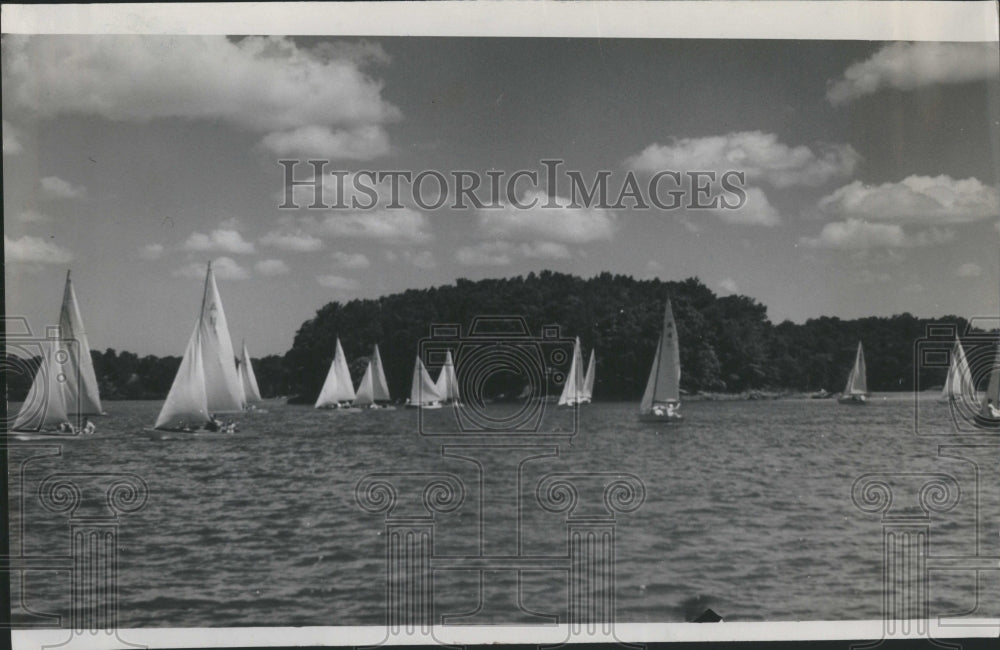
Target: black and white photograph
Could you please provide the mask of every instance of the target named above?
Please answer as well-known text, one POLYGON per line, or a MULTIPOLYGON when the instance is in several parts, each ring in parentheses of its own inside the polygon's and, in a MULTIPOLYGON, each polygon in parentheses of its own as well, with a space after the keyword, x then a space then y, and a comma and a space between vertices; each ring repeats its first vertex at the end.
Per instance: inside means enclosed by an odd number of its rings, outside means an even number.
POLYGON ((1000 62, 996 3, 753 2, 655 3, 440 3, 158 6, 3 6, 2 51, 5 420, 7 625, 18 649, 149 647, 789 640, 995 639, 1000 633, 1000 62))

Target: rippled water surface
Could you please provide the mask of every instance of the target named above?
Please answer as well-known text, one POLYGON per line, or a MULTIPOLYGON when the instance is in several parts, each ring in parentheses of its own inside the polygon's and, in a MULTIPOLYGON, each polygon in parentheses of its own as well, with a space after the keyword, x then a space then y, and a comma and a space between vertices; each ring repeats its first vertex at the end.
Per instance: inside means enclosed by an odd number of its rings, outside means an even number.
MULTIPOLYGON (((915 432, 913 395, 877 396, 867 407, 845 407, 829 399, 686 403, 686 423, 673 429, 637 423, 634 404, 594 404, 581 411, 578 434, 570 441, 553 437, 506 440, 524 446, 518 450, 454 447, 476 439, 421 437, 415 411, 336 413, 269 401, 266 412, 243 417, 241 434, 221 439, 151 441, 142 430, 155 420, 159 402, 108 402, 96 436, 62 443, 60 455, 23 460, 44 453, 43 443, 23 443, 11 452, 12 551, 35 555, 68 553, 67 515, 46 512, 38 502, 38 484, 54 472, 94 473, 129 472, 141 476, 150 489, 147 506, 120 519, 119 616, 122 626, 377 625, 385 621, 385 515, 360 509, 354 487, 366 474, 399 472, 452 473, 464 486, 464 501, 455 511, 435 516, 434 556, 474 556, 480 553, 565 558, 567 551, 566 513, 543 510, 535 497, 539 479, 548 474, 630 473, 642 480, 646 500, 635 511, 615 513, 616 608, 620 622, 682 621, 710 606, 730 620, 808 620, 873 619, 882 616, 882 521, 877 513, 863 513, 851 500, 852 483, 867 473, 933 473, 953 476, 963 491, 954 509, 930 516, 931 555, 1000 555, 1000 497, 997 447, 960 447, 993 439, 963 437, 951 426, 947 405, 927 403, 915 432)), ((566 573, 544 567, 521 573, 521 611, 516 613, 517 572, 486 571, 482 612, 468 622, 527 622, 566 612, 566 573)), ((1000 572, 948 571, 931 574, 932 613, 1000 616, 1000 572)), ((19 621, 34 620, 26 612, 66 614, 69 574, 35 571, 13 581, 19 621)), ((469 613, 480 599, 478 571, 435 571, 435 600, 438 613, 469 613)), ((607 515, 600 492, 580 490, 577 514, 607 515)), ((426 414, 427 430, 455 431, 451 413, 426 414)), ((398 507, 421 507, 420 494, 408 494, 402 487, 398 507)), ((566 433, 573 425, 557 418, 543 424, 566 433)))

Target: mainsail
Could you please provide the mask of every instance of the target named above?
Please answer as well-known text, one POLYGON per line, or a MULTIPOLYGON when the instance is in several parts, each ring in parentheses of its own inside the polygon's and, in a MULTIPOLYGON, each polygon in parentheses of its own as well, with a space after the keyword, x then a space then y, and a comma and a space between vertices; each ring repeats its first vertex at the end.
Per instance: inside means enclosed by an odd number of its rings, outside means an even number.
POLYGON ((66 403, 66 392, 60 378, 57 357, 62 348, 58 339, 48 339, 42 343, 42 354, 41 361, 26 399, 12 427, 13 431, 36 431, 56 429, 59 425, 69 420, 66 403))
POLYGON ((375 401, 374 397, 373 378, 373 363, 369 360, 364 374, 356 392, 356 396, 354 400, 354 405, 359 406, 367 406, 372 405, 375 401))
POLYGON ((956 337, 952 348, 951 361, 946 380, 942 393, 942 399, 963 400, 973 405, 977 402, 977 398, 970 367, 959 339, 956 337))
POLYGON ((655 404, 664 404, 672 402, 679 402, 679 384, 681 372, 678 337, 670 300, 666 301, 663 328, 657 347, 654 360, 640 407, 640 413, 649 412, 655 404))
POLYGON ((575 405, 580 403, 584 396, 585 384, 582 356, 579 337, 577 337, 575 341, 572 359, 570 369, 565 382, 563 390, 558 403, 560 405, 575 405))
POLYGON ((340 403, 353 401, 356 396, 350 376, 342 346, 338 337, 336 341, 335 353, 325 381, 315 405, 316 408, 335 406, 340 403))
POLYGON ((588 403, 592 401, 592 395, 595 376, 595 351, 592 349, 587 368, 584 380, 583 394, 582 399, 588 403))
POLYGON ((90 349, 69 271, 67 271, 66 280, 59 324, 59 334, 67 355, 66 363, 62 365, 61 372, 65 376, 66 404, 69 413, 92 415, 103 413, 90 349))
POLYGON ((260 402, 262 399, 248 350, 244 340, 242 347, 241 356, 239 360, 239 372, 244 393, 247 402, 260 402))
POLYGON ((210 414, 242 411, 245 400, 243 386, 236 369, 234 353, 225 315, 213 272, 209 262, 206 277, 201 311, 178 371, 156 423, 156 428, 200 427, 210 414))
POLYGON ((391 401, 378 345, 376 343, 371 361, 372 368, 373 392, 373 398, 375 402, 387 401, 391 401))
POLYGON ((415 363, 409 403, 412 406, 422 406, 442 401, 444 398, 438 391, 436 384, 432 381, 426 369, 419 356, 418 356, 415 363))
POLYGON ((437 392, 445 401, 454 402, 459 402, 459 392, 457 379, 452 356, 450 350, 447 350, 444 364, 441 369, 436 385, 437 392))
POLYGON ((866 369, 862 346, 861 342, 859 342, 854 365, 849 375, 844 391, 844 395, 867 395, 866 369))

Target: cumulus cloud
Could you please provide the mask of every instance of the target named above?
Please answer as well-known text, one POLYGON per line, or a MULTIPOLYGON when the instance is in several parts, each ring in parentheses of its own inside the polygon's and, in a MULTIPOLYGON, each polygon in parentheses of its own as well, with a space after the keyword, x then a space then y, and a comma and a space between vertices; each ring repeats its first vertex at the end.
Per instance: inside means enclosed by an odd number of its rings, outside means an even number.
POLYGON ((207 234, 196 232, 191 234, 181 247, 185 250, 192 251, 204 251, 223 252, 237 254, 251 254, 255 252, 255 245, 251 242, 247 242, 237 230, 219 228, 207 234))
POLYGON ((325 235, 339 237, 376 240, 392 244, 420 244, 433 240, 429 220, 424 214, 409 208, 367 211, 335 212, 315 223, 316 232, 325 235))
MULTIPOLYGON (((16 36, 4 39, 5 99, 45 117, 72 113, 99 116, 109 120, 143 123, 159 117, 223 121, 257 133, 276 134, 267 144, 290 152, 293 145, 313 146, 302 127, 350 132, 399 119, 399 110, 382 98, 382 83, 365 72, 364 67, 388 59, 373 45, 300 47, 291 39, 277 36, 236 38, 180 35, 16 36)), ((353 138, 347 151, 324 150, 325 156, 369 157, 375 153, 362 149, 366 138, 353 138)), ((379 147, 384 144, 377 138, 366 141, 379 147)))
POLYGON ((434 268, 437 266, 437 262, 432 252, 428 250, 417 252, 403 251, 403 259, 418 268, 427 269, 434 268))
POLYGON ((792 146, 780 142, 776 134, 759 131, 731 132, 725 135, 675 139, 668 145, 651 144, 638 154, 626 159, 625 166, 636 171, 653 172, 664 170, 687 171, 713 171, 720 175, 730 170, 746 172, 747 184, 766 183, 778 188, 797 186, 818 186, 832 180, 850 177, 860 159, 860 155, 848 144, 821 144, 812 149, 804 145, 792 146))
POLYGON ((140 259, 149 261, 159 259, 165 253, 165 248, 162 244, 156 243, 141 246, 135 255, 140 259))
POLYGON ((983 271, 981 267, 977 264, 971 262, 963 264, 957 269, 956 274, 959 277, 978 277, 982 275, 983 271))
POLYGON ((726 223, 746 225, 773 226, 781 222, 780 215, 768 199, 765 193, 760 189, 755 187, 748 187, 744 188, 746 195, 746 200, 739 208, 731 209, 717 208, 708 210, 726 223))
POLYGON ((259 240, 262 245, 267 246, 271 246, 285 250, 295 252, 309 252, 322 249, 324 245, 320 239, 310 234, 301 231, 301 230, 295 232, 274 230, 266 234, 259 240))
POLYGON ((326 288, 345 292, 356 291, 360 286, 357 280, 336 275, 319 275, 316 279, 320 285, 326 288))
POLYGON ((361 269, 370 267, 370 261, 367 256, 361 253, 349 253, 338 251, 334 251, 329 255, 335 265, 341 268, 350 269, 361 269))
POLYGON ((739 288, 736 282, 732 278, 728 277, 722 280, 718 283, 718 287, 722 290, 728 293, 734 294, 739 293, 739 288))
POLYGON ((872 186, 855 181, 836 190, 819 201, 818 206, 820 211, 828 215, 839 217, 853 217, 871 220, 919 224, 954 224, 994 218, 1000 209, 1000 195, 997 188, 984 184, 975 178, 957 180, 945 175, 934 177, 913 175, 897 183, 888 183, 872 186))
POLYGON ((265 259, 257 262, 254 267, 256 272, 261 276, 270 277, 288 274, 290 270, 286 264, 281 259, 265 259))
POLYGON ((519 200, 522 205, 535 205, 526 209, 519 208, 512 204, 505 204, 501 209, 479 209, 478 214, 480 229, 485 236, 509 240, 519 240, 534 241, 540 239, 551 242, 579 244, 612 239, 617 229, 616 216, 609 211, 600 208, 570 207, 570 200, 560 197, 551 199, 561 207, 543 208, 550 200, 545 190, 527 191, 519 200))
POLYGON ((23 149, 17 130, 7 121, 3 119, 2 124, 2 150, 4 155, 14 155, 20 153, 23 149))
POLYGON ((799 240, 802 245, 812 248, 841 249, 842 250, 876 248, 905 248, 927 246, 947 242, 954 238, 954 232, 934 228, 912 234, 908 233, 899 224, 873 223, 858 219, 848 219, 847 221, 829 223, 824 226, 818 237, 812 238, 804 237, 799 240))
MULTIPOLYGON (((219 257, 212 261, 212 268, 215 275, 218 279, 231 280, 240 280, 247 279, 251 276, 249 270, 239 264, 230 257, 219 257)), ((172 273, 175 277, 182 277, 196 279, 204 279, 206 271, 206 267, 203 263, 195 262, 174 270, 172 273)))
POLYGON ((4 234, 4 243, 5 261, 16 263, 53 264, 64 264, 72 261, 73 255, 69 250, 39 237, 29 236, 24 236, 17 239, 13 239, 4 234))
POLYGON ((827 99, 832 105, 843 105, 863 96, 872 94, 883 88, 891 88, 904 91, 935 84, 959 83, 995 79, 1000 75, 1000 54, 995 43, 921 42, 914 43, 896 42, 883 47, 866 60, 854 63, 848 67, 841 78, 828 84, 827 99))
POLYGON ((40 181, 40 185, 42 193, 46 198, 68 200, 79 199, 85 197, 86 193, 85 188, 81 186, 77 186, 56 176, 43 177, 40 181))
POLYGON ((520 256, 530 259, 566 259, 571 257, 569 250, 564 244, 553 242, 533 242, 515 243, 499 240, 460 247, 456 250, 455 258, 461 265, 476 266, 502 266, 510 264, 514 256, 520 256))
POLYGON ((261 146, 271 152, 281 156, 295 155, 320 157, 322 159, 333 159, 338 158, 366 160, 383 155, 389 151, 389 136, 381 125, 368 125, 352 129, 333 129, 326 126, 310 125, 286 131, 270 133, 261 140, 261 146))

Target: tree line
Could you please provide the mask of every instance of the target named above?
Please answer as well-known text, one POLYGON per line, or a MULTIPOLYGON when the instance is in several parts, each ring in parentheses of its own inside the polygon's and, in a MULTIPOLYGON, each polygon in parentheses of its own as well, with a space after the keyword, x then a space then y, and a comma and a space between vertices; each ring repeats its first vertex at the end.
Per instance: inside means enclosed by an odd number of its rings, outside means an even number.
MULTIPOLYGON (((864 343, 870 391, 906 390, 943 384, 946 369, 914 361, 917 345, 933 323, 948 323, 964 334, 968 323, 955 315, 923 320, 909 314, 848 320, 822 316, 798 325, 788 320, 775 325, 768 319, 765 305, 743 295, 718 296, 695 277, 681 281, 641 280, 605 272, 590 279, 547 271, 512 278, 472 281, 461 279, 452 285, 410 290, 380 298, 327 303, 300 327, 288 352, 252 360, 263 396, 291 396, 308 403, 316 398, 332 359, 337 336, 341 339, 355 384, 360 380, 374 344, 378 343, 391 393, 396 397, 407 397, 420 340, 428 338, 433 324, 454 324, 460 326, 446 346, 457 352, 468 340, 468 326, 476 316, 510 315, 523 317, 532 335, 540 338, 543 326, 558 325, 561 338, 579 337, 586 353, 596 349, 597 367, 594 395, 597 400, 637 400, 643 391, 660 333, 665 299, 670 296, 677 325, 682 369, 681 388, 688 392, 801 391, 842 390, 859 341, 864 343)), ((164 399, 181 360, 177 357, 138 356, 128 351, 91 352, 103 399, 164 399)), ((516 395, 525 384, 525 377, 509 370, 498 372, 483 384, 488 397, 516 395)), ((17 401, 25 396, 31 381, 30 362, 22 372, 8 372, 8 398, 17 401)), ((549 392, 559 391, 558 374, 549 376, 549 392)))

